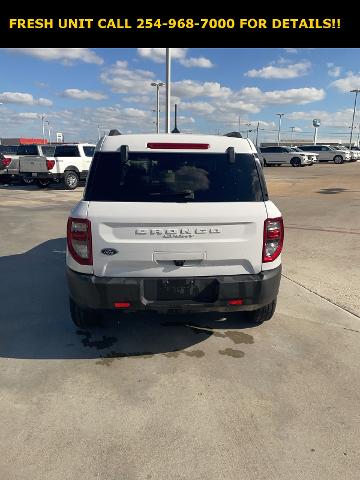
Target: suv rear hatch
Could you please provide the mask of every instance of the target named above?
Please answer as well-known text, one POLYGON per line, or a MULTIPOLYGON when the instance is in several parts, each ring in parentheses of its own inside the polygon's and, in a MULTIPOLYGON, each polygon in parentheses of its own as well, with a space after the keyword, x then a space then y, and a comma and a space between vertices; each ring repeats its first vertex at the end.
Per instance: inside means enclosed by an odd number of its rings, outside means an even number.
POLYGON ((261 166, 257 165, 253 154, 237 154, 230 164, 227 153, 166 153, 130 152, 125 162, 118 152, 97 152, 90 171, 84 199, 88 201, 88 217, 91 221, 94 275, 101 277, 167 277, 216 276, 246 274, 258 274, 261 270, 264 221, 267 217, 264 187, 261 177, 261 166))

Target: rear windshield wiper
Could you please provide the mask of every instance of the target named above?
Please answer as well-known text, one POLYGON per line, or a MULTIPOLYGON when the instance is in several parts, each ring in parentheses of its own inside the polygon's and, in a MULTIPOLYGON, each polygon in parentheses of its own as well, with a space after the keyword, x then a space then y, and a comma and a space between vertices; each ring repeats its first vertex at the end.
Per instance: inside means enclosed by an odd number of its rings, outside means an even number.
POLYGON ((194 199, 194 191, 192 190, 183 190, 185 191, 171 192, 149 192, 148 194, 149 196, 168 197, 179 196, 183 198, 184 200, 189 199, 189 200, 194 199))

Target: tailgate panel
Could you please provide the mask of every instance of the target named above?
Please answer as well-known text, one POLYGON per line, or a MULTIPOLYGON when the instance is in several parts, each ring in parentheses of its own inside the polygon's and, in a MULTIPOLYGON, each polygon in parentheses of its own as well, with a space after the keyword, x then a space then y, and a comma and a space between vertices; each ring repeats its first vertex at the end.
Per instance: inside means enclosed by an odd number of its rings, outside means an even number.
POLYGON ((261 272, 262 256, 263 230, 264 221, 267 215, 264 202, 224 203, 138 203, 90 202, 88 214, 92 224, 92 231, 94 266, 94 274, 101 277, 173 277, 254 274, 261 272), (106 248, 116 249, 117 253, 111 256, 101 253, 106 248))
POLYGON ((21 156, 23 157, 19 157, 19 167, 20 173, 32 172, 43 173, 48 173, 48 169, 46 163, 46 157, 42 156, 21 156))

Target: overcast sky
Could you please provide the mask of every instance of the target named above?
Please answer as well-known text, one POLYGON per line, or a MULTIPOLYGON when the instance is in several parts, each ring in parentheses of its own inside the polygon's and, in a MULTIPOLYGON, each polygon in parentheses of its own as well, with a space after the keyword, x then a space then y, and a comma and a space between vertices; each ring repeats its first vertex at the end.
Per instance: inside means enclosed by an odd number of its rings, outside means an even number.
MULTIPOLYGON (((294 138, 313 138, 312 119, 320 118, 319 140, 347 141, 352 117, 354 97, 348 90, 360 88, 359 49, 195 49, 173 48, 172 77, 172 103, 179 103, 180 128, 183 132, 222 133, 238 129, 238 118, 241 131, 254 129, 259 120, 261 129, 261 140, 275 140, 277 121, 276 113, 285 113, 282 123, 283 137, 290 138, 290 127, 294 127, 294 138)), ((119 49, 61 48, 44 49, 38 48, 16 48, 12 49, 0 49, 1 72, 0 91, 0 136, 42 136, 40 114, 45 112, 53 133, 64 132, 66 141, 97 140, 99 124, 102 132, 115 127, 124 133, 150 132, 155 130, 155 89, 150 82, 165 79, 165 49, 157 48, 119 49)), ((356 119, 356 136, 360 120, 360 111, 356 119)), ((164 100, 164 89, 162 89, 162 104, 164 100)))

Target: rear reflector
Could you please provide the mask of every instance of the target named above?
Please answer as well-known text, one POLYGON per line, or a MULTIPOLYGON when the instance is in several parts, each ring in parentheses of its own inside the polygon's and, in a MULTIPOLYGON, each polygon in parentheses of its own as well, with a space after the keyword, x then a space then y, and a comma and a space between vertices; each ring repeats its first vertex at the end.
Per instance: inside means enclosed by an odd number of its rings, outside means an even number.
POLYGON ((228 300, 227 304, 228 303, 230 305, 242 305, 243 303, 243 299, 231 299, 233 300, 228 300))
POLYGON ((197 143, 147 143, 147 148, 154 149, 177 149, 175 150, 182 149, 201 150, 205 150, 209 149, 210 145, 209 144, 197 143))
POLYGON ((88 219, 80 219, 69 217, 67 225, 67 241, 68 249, 70 254, 76 262, 82 265, 93 265, 92 250, 91 223, 88 219))
POLYGON ((284 237, 284 232, 283 219, 280 217, 276 218, 270 218, 265 220, 264 225, 263 253, 263 262, 271 262, 275 260, 280 254, 282 250, 284 237))
POLYGON ((115 304, 114 302, 114 307, 117 308, 126 308, 130 307, 130 303, 128 302, 116 302, 115 304))

